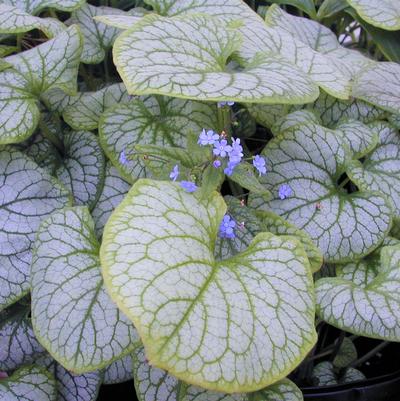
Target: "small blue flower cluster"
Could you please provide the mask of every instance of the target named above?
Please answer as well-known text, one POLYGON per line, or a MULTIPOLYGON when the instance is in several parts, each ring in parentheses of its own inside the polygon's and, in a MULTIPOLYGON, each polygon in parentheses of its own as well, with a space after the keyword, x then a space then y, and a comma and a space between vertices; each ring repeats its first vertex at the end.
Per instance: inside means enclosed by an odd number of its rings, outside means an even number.
MULTIPOLYGON (((229 176, 233 174, 234 168, 243 160, 243 148, 239 138, 232 138, 232 143, 228 145, 228 141, 223 137, 211 130, 206 130, 204 128, 199 137, 198 144, 202 146, 213 145, 213 155, 223 159, 227 157, 228 158, 224 173, 229 176)), ((266 174, 266 163, 264 158, 258 155, 253 159, 253 164, 259 173, 259 175, 266 174)), ((219 168, 222 164, 220 159, 216 159, 213 163, 214 168, 219 168)))
MULTIPOLYGON (((197 189, 198 188, 194 182, 188 181, 181 181, 180 184, 181 187, 186 191, 190 193, 195 192, 197 189)), ((175 165, 169 176, 172 181, 176 181, 180 174, 179 167, 178 165, 175 165)))
POLYGON ((231 239, 235 238, 235 234, 234 230, 236 226, 236 223, 229 215, 225 214, 220 225, 219 230, 219 236, 222 238, 227 238, 231 239))

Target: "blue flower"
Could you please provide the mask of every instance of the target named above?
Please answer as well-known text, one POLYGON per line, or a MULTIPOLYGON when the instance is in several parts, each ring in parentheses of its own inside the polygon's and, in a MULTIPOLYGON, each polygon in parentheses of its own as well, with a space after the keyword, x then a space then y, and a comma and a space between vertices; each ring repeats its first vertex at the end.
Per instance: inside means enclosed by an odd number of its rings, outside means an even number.
POLYGON ((224 170, 224 173, 229 176, 231 176, 235 167, 237 166, 238 162, 233 162, 229 161, 227 166, 224 170))
POLYGON ((229 215, 225 214, 219 228, 219 236, 222 238, 228 238, 232 239, 235 238, 235 234, 234 229, 236 227, 236 223, 229 215))
POLYGON ((259 173, 260 177, 262 174, 266 174, 266 163, 264 158, 258 155, 257 154, 253 160, 253 164, 259 173))
POLYGON ((213 131, 211 130, 205 131, 207 130, 203 129, 199 137, 198 142, 201 146, 212 145, 214 145, 219 139, 219 135, 213 131))
POLYGON ((221 165, 222 164, 220 160, 215 160, 213 163, 214 168, 219 168, 221 165))
POLYGON ((240 143, 240 139, 238 138, 236 139, 232 138, 232 143, 231 150, 229 153, 229 161, 237 164, 238 162, 239 164, 243 157, 243 152, 242 154, 243 149, 240 143))
POLYGON ((195 183, 190 181, 181 181, 180 184, 183 189, 187 192, 191 193, 196 191, 198 187, 197 187, 195 183))
POLYGON ((213 154, 216 156, 224 157, 231 152, 232 148, 231 146, 227 144, 227 140, 223 139, 223 140, 215 142, 214 145, 213 154))
POLYGON ((281 200, 283 200, 292 195, 293 192, 289 185, 285 184, 284 184, 279 187, 279 196, 281 200))
POLYGON ((217 103, 218 108, 221 108, 225 106, 233 106, 235 102, 231 101, 221 101, 217 103))
POLYGON ((176 179, 178 178, 180 171, 179 173, 179 169, 178 165, 175 165, 169 176, 171 180, 176 181, 176 179))
POLYGON ((128 159, 127 158, 124 150, 120 153, 119 158, 119 162, 124 165, 126 165, 128 163, 128 159))

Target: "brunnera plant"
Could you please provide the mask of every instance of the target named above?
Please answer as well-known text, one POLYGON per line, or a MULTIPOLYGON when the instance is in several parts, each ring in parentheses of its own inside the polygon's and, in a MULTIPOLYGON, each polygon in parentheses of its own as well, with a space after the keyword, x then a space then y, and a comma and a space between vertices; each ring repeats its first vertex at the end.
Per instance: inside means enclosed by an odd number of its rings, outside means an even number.
POLYGON ((133 379, 139 401, 261 400, 302 401, 299 377, 310 371, 309 380, 324 385, 352 382, 366 377, 356 368, 357 350, 353 342, 355 335, 400 342, 400 135, 400 52, 393 45, 392 31, 400 30, 400 7, 396 2, 365 0, 270 0, 267 7, 240 0, 162 0, 85 2, 81 0, 1 0, 0 5, 0 371, 0 398, 39 401, 95 401, 101 386, 133 379), (315 363, 319 328, 325 323, 342 330, 329 361, 315 363))

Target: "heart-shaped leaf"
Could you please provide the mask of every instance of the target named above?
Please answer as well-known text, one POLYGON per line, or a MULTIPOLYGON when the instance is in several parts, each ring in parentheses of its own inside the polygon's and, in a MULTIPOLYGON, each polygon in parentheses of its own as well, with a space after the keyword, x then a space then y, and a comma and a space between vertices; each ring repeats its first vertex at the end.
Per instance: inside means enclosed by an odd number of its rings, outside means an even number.
POLYGON ((46 8, 52 8, 63 11, 72 11, 78 8, 83 4, 85 0, 65 0, 61 1, 57 0, 2 0, 2 4, 3 3, 17 7, 22 10, 31 14, 37 14, 46 8))
POLYGON ((66 368, 76 373, 83 373, 104 367, 130 352, 137 337, 134 327, 119 311, 111 301, 104 288, 99 266, 98 252, 99 246, 94 231, 94 224, 87 209, 82 207, 66 208, 53 214, 42 223, 37 236, 31 274, 32 298, 32 323, 37 338, 53 357, 66 368))
POLYGON ((227 64, 228 59, 241 47, 242 35, 234 29, 221 25, 221 21, 210 16, 194 14, 182 17, 164 18, 153 15, 146 16, 131 29, 121 34, 116 41, 114 47, 114 60, 129 93, 140 94, 163 94, 178 97, 202 100, 233 100, 247 102, 274 103, 303 103, 315 100, 318 95, 318 89, 308 77, 294 66, 285 61, 280 57, 265 53, 260 53, 251 59, 240 59, 240 69, 227 64), (185 57, 181 57, 184 50, 185 57), (172 37, 170 32, 175 32, 172 37))
POLYGON ((317 313, 324 320, 334 326, 355 334, 364 336, 392 341, 400 341, 400 245, 383 247, 381 251, 379 269, 376 277, 365 285, 361 285, 349 280, 341 278, 323 278, 316 282, 317 313))
POLYGON ((385 195, 390 201, 396 216, 400 218, 400 136, 396 129, 385 123, 380 122, 371 126, 372 130, 379 139, 379 144, 365 159, 363 163, 355 161, 351 164, 347 171, 349 175, 359 188, 366 190, 370 190, 377 191, 385 195))
POLYGON ((53 87, 57 87, 68 93, 76 92, 76 84, 81 48, 81 37, 77 27, 73 26, 52 39, 34 48, 3 59, 16 70, 7 70, 0 73, 0 144, 6 144, 20 142, 29 137, 35 129, 39 120, 39 110, 35 102, 42 93, 53 87))
POLYGON ((54 18, 42 18, 33 16, 17 7, 10 6, 6 4, 0 4, 0 33, 21 33, 36 29, 42 30, 48 37, 53 37, 62 32, 66 27, 62 22, 54 18))
POLYGON ((101 252, 101 261, 105 283, 112 298, 133 321, 141 336, 150 362, 158 367, 166 369, 179 378, 212 390, 232 392, 257 390, 282 378, 299 363, 315 342, 313 315, 312 284, 310 266, 302 246, 291 237, 278 237, 268 233, 258 234, 246 251, 226 260, 216 261, 214 257, 215 242, 226 207, 222 197, 215 192, 201 202, 196 195, 187 193, 176 183, 143 179, 136 182, 126 197, 113 213, 105 227, 101 252))
POLYGON ((23 365, 29 364, 33 363, 36 358, 46 351, 38 342, 33 332, 29 317, 30 310, 29 305, 25 306, 16 304, 8 308, 9 313, 4 319, 0 315, 0 370, 5 371, 12 371, 23 365))
POLYGON ((115 167, 114 168, 109 161, 106 166, 104 184, 97 202, 91 212, 95 223, 95 230, 98 237, 101 237, 104 226, 112 212, 121 201, 130 188, 132 186, 123 179, 115 167))
POLYGON ((133 356, 134 378, 137 394, 139 401, 145 401, 150 399, 160 401, 177 401, 181 400, 190 401, 250 401, 260 399, 267 401, 304 401, 301 392, 294 383, 287 379, 281 380, 265 389, 252 393, 244 393, 228 394, 215 392, 181 382, 174 377, 170 375, 165 371, 151 366, 146 359, 144 348, 141 346, 135 349, 133 356))
POLYGON ((75 204, 80 205, 87 205, 90 209, 94 207, 101 193, 104 181, 105 167, 105 159, 100 145, 96 136, 90 132, 80 131, 76 132, 72 131, 64 135, 64 158, 61 166, 57 169, 56 174, 59 179, 70 191, 74 195, 75 204))
POLYGON ((202 129, 214 129, 218 128, 217 110, 214 104, 157 96, 150 96, 144 99, 134 99, 131 103, 124 105, 117 105, 107 110, 102 116, 99 123, 99 134, 102 147, 113 164, 118 168, 123 178, 132 183, 144 174, 143 154, 138 157, 135 153, 135 145, 153 144, 161 146, 184 147, 187 143, 188 133, 201 133, 202 129), (127 158, 121 158, 122 152, 127 158))
POLYGON ((400 114, 400 66, 398 63, 390 62, 380 62, 378 63, 370 63, 363 69, 357 75, 353 83, 352 92, 353 96, 364 100, 390 112, 400 114))
POLYGON ((45 367, 50 372, 54 375, 57 385, 57 401, 96 401, 103 378, 103 373, 100 371, 96 371, 78 375, 68 371, 55 361, 50 355, 47 354, 43 357, 39 358, 36 362, 37 365, 45 367))
POLYGON ((29 291, 29 274, 31 259, 31 248, 38 228, 42 220, 55 210, 59 209, 69 204, 71 197, 62 185, 28 157, 12 148, 7 147, 0 149, 0 219, 1 223, 0 238, 0 282, 0 310, 18 300, 29 291))
POLYGON ((357 12, 364 20, 373 25, 388 30, 400 30, 400 5, 398 2, 390 0, 346 0, 350 5, 355 8, 357 12))
POLYGON ((342 342, 336 355, 332 362, 335 367, 340 368, 346 368, 350 363, 354 362, 357 358, 357 350, 354 344, 350 338, 344 337, 342 342))
POLYGON ((133 370, 132 355, 128 355, 114 362, 109 366, 106 369, 104 373, 104 379, 103 384, 116 384, 124 382, 133 379, 133 370))
POLYGON ((129 29, 145 15, 149 13, 149 10, 140 7, 136 7, 126 12, 122 12, 119 14, 113 14, 97 15, 94 19, 107 25, 113 27, 121 29, 129 29))
POLYGON ((369 123, 375 120, 380 119, 385 116, 385 112, 374 106, 361 100, 357 99, 343 100, 337 99, 325 93, 321 93, 318 99, 307 107, 319 116, 323 124, 324 125, 331 128, 336 126, 341 121, 347 119, 353 119, 365 123, 369 123))
POLYGON ((324 361, 315 366, 312 373, 311 377, 316 386, 326 386, 342 384, 350 383, 366 379, 366 376, 360 371, 356 369, 352 368, 347 368, 344 372, 340 374, 334 369, 334 365, 328 361, 324 361))
POLYGON ((253 195, 252 205, 266 211, 272 211, 288 220, 308 233, 323 254, 325 259, 330 262, 343 262, 366 255, 378 246, 390 229, 391 223, 391 209, 385 197, 377 193, 364 191, 349 193, 342 189, 338 183, 349 162, 348 148, 343 145, 343 141, 334 132, 319 125, 307 124, 286 132, 270 141, 263 152, 267 162, 267 173, 261 180, 274 196, 269 202, 253 195), (283 185, 289 187, 291 194, 281 199, 280 190, 283 185))
POLYGON ((104 7, 96 7, 89 4, 85 4, 80 8, 72 13, 71 18, 67 21, 67 25, 76 24, 81 28, 83 39, 83 49, 81 57, 81 62, 88 64, 97 64, 103 60, 107 51, 111 48, 116 38, 120 32, 120 30, 106 25, 93 18, 100 15, 119 14, 123 12, 116 8, 104 7))
POLYGON ((18 370, 10 377, 0 381, 0 399, 14 401, 56 401, 57 392, 56 383, 53 376, 51 375, 43 368, 35 366, 28 366, 18 370))
POLYGON ((52 110, 62 113, 64 119, 74 130, 93 130, 98 128, 99 119, 102 113, 108 108, 116 104, 126 103, 131 100, 131 96, 127 94, 125 87, 122 83, 117 83, 105 87, 97 91, 81 92, 73 96, 69 96, 57 89, 51 90, 46 93, 45 97, 52 110))

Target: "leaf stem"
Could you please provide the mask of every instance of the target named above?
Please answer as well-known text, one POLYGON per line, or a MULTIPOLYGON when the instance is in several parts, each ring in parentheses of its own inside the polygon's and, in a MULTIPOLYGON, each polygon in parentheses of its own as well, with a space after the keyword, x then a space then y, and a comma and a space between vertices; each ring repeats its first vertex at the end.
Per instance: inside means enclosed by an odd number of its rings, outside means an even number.
POLYGON ((217 111, 218 119, 218 127, 219 125, 220 132, 224 131, 230 139, 232 133, 231 118, 231 110, 229 106, 218 107, 217 105, 218 109, 218 113, 217 111))
POLYGON ((384 341, 363 356, 353 362, 348 366, 351 367, 356 367, 362 364, 367 361, 372 357, 378 352, 383 349, 388 345, 391 343, 388 341, 384 341))

